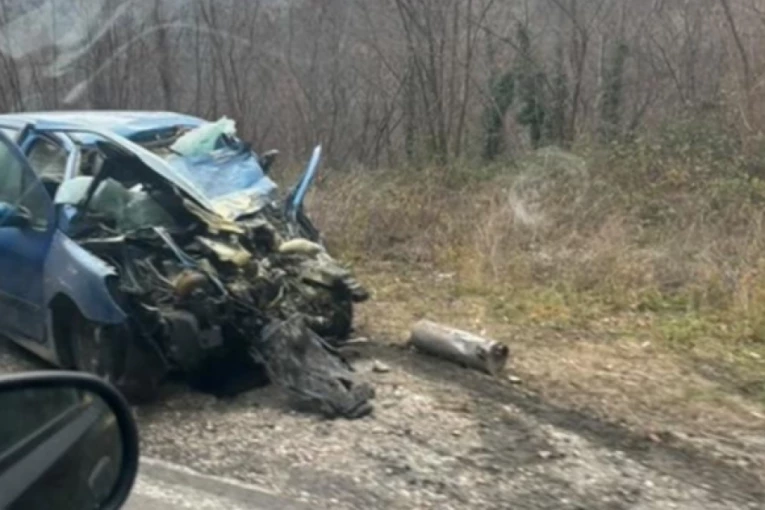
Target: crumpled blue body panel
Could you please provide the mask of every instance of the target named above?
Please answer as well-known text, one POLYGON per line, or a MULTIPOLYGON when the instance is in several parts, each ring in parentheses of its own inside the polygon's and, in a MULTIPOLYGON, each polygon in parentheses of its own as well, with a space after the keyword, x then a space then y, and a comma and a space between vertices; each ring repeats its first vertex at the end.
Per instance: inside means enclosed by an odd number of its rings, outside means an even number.
POLYGON ((167 158, 167 162, 177 171, 193 182, 195 186, 204 191, 205 195, 211 200, 246 190, 254 191, 265 196, 274 191, 277 187, 276 183, 266 176, 256 159, 251 152, 224 151, 208 155, 194 157, 172 156, 167 158))

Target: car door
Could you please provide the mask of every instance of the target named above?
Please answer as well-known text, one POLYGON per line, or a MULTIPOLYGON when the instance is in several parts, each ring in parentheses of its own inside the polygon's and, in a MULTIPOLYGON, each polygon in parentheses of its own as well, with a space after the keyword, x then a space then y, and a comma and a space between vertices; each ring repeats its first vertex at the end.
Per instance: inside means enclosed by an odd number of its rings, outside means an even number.
POLYGON ((16 145, 0 132, 0 205, 7 211, 23 211, 29 220, 23 226, 10 221, 7 216, 0 220, 0 331, 39 342, 44 339, 45 325, 45 307, 43 289, 44 279, 43 268, 54 232, 53 209, 52 202, 41 183, 16 145))

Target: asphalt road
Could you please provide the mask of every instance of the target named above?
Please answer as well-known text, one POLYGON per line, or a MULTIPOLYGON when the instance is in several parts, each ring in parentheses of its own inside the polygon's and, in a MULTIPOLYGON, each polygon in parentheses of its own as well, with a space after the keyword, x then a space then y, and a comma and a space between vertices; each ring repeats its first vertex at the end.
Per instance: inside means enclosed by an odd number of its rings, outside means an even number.
MULTIPOLYGON (((330 421, 289 411, 278 388, 269 387, 224 400, 193 392, 179 384, 167 385, 157 403, 137 409, 145 462, 129 508, 282 508, 323 505, 336 509, 373 508, 431 508, 640 510, 665 509, 709 510, 765 509, 765 487, 750 458, 742 457, 737 464, 721 462, 715 451, 697 451, 676 443, 659 444, 583 414, 550 406, 519 387, 437 361, 422 358, 400 348, 373 344, 359 349, 355 361, 360 374, 372 380, 377 389, 375 415, 359 421, 330 421), (382 360, 390 369, 373 371, 374 360, 382 360)), ((16 348, 0 343, 0 372, 40 368, 39 363, 16 348)))
POLYGON ((307 510, 307 507, 269 493, 264 489, 233 480, 196 473, 184 467, 154 459, 142 458, 140 472, 124 510, 301 510, 307 510))

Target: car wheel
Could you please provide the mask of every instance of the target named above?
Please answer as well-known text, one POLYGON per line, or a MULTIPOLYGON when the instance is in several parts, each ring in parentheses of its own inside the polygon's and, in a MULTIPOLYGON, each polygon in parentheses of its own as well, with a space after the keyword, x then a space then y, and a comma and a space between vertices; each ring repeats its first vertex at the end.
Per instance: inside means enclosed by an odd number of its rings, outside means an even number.
POLYGON ((72 321, 70 339, 72 361, 75 369, 97 375, 116 386, 130 402, 142 402, 150 400, 154 397, 161 378, 161 370, 155 370, 159 363, 153 363, 155 356, 144 357, 142 352, 134 344, 127 326, 100 325, 92 322, 78 314, 72 321), (141 358, 136 360, 136 355, 141 358))
POLYGON ((337 343, 343 343, 348 340, 352 333, 353 329, 353 324, 354 306, 351 299, 345 297, 335 303, 334 311, 331 322, 332 324, 329 334, 337 343))
POLYGON ((313 302, 311 312, 316 315, 325 319, 325 321, 321 327, 314 328, 315 332, 326 339, 333 345, 342 345, 350 336, 353 329, 353 314, 354 316, 353 303, 351 297, 344 289, 332 289, 320 287, 317 288, 320 297, 313 302))
POLYGON ((124 353, 124 343, 115 340, 110 333, 114 328, 93 323, 80 316, 76 317, 71 327, 71 337, 72 359, 76 369, 82 371, 94 374, 115 385, 123 375, 125 358, 124 353))

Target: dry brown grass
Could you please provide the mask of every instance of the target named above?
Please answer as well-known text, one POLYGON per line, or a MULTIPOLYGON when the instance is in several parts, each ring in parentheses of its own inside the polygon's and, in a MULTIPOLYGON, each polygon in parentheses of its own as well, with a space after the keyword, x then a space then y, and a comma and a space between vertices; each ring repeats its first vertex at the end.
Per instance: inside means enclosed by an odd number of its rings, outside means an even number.
MULTIPOLYGON (((736 437, 759 434, 765 424, 765 412, 757 403, 730 391, 726 385, 707 377, 685 362, 684 356, 667 349, 655 342, 650 332, 656 328, 656 319, 647 314, 603 318, 591 321, 584 327, 547 325, 517 320, 499 320, 495 312, 497 298, 492 295, 461 292, 458 280, 438 271, 425 270, 392 262, 368 262, 359 266, 360 277, 375 291, 374 299, 359 309, 358 326, 362 335, 372 335, 379 340, 401 342, 407 339, 413 322, 424 317, 483 334, 511 345, 510 373, 521 378, 524 386, 537 392, 547 401, 568 408, 575 408, 613 422, 622 423, 640 433, 651 434, 669 431, 693 434, 699 437, 736 437)), ((551 307, 537 296, 527 296, 527 315, 551 307)))
POLYGON ((757 160, 728 155, 724 146, 715 152, 637 143, 607 151, 583 152, 582 158, 554 150, 542 151, 515 164, 492 168, 330 172, 316 191, 309 209, 326 235, 332 250, 356 264, 372 281, 378 295, 399 294, 400 306, 385 298, 392 314, 396 307, 434 316, 434 308, 448 309, 448 303, 473 297, 482 303, 474 310, 478 328, 490 323, 551 328, 597 330, 603 320, 618 320, 617 338, 643 338, 693 367, 701 367, 705 377, 726 390, 733 390, 755 400, 765 401, 765 220, 765 184, 750 173, 757 160), (418 303, 414 293, 433 294, 427 285, 403 284, 406 273, 436 276, 449 283, 449 290, 418 303))
MULTIPOLYGON (((732 307, 751 312, 760 279, 759 265, 765 245, 762 211, 730 211, 726 222, 705 212, 693 198, 666 196, 642 205, 619 189, 596 183, 598 175, 550 176, 549 170, 533 165, 525 172, 512 169, 489 180, 477 180, 454 184, 445 170, 388 173, 359 171, 334 175, 325 180, 310 208, 334 249, 352 259, 393 260, 457 272, 465 285, 479 287, 509 285, 515 287, 552 286, 576 293, 596 292, 613 299, 615 306, 647 305, 640 300, 657 292, 666 297, 691 299, 690 307, 732 307), (671 217, 662 217, 666 209, 671 209, 671 217), (528 172, 540 172, 530 180, 528 172)), ((569 156, 555 156, 557 165, 565 164, 569 156)))

